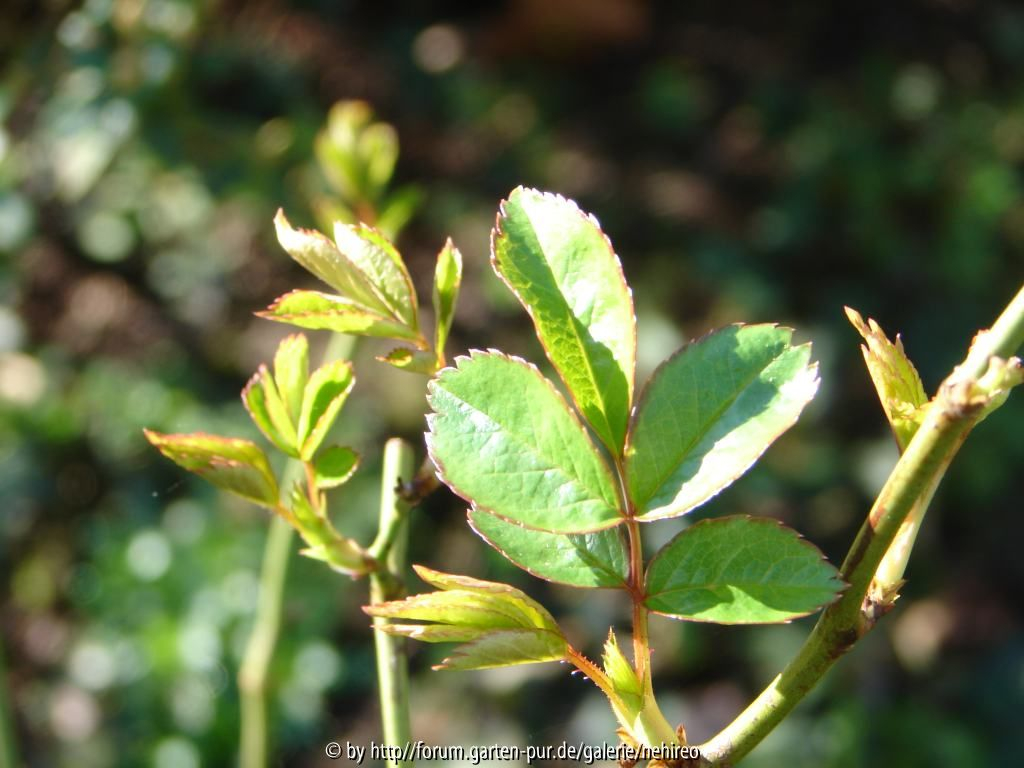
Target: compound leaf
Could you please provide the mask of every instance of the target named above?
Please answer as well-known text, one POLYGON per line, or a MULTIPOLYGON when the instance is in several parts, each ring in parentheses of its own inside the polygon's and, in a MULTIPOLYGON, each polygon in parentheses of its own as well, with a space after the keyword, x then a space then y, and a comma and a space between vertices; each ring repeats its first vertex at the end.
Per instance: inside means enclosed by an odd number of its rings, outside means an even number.
POLYGON ((264 452, 255 444, 246 440, 226 438, 202 433, 184 434, 163 434, 148 430, 143 430, 147 440, 165 456, 186 470, 196 473, 216 486, 270 509, 276 508, 279 500, 278 487, 264 452))
POLYGON ((792 330, 771 325, 736 326, 716 331, 687 346, 667 360, 656 370, 641 396, 631 422, 625 460, 628 493, 640 520, 652 520, 682 515, 708 500, 745 472, 778 436, 791 426, 817 390, 817 365, 809 363, 810 345, 790 346, 792 330))
POLYGON ((470 356, 456 359, 456 367, 444 369, 430 382, 428 399, 434 412, 428 418, 427 445, 441 479, 467 501, 509 520, 534 528, 561 533, 583 533, 613 526, 622 520, 615 483, 610 469, 563 398, 533 365, 500 353, 472 351, 470 356))
POLYGON ((519 187, 502 204, 492 236, 492 262, 495 269, 529 312, 547 355, 565 383, 581 413, 613 454, 621 455, 632 400, 636 345, 633 301, 618 259, 595 219, 579 210, 575 203, 558 196, 519 187))
POLYGON ((676 618, 725 624, 751 624, 784 622, 813 612, 836 598, 843 587, 836 569, 826 561, 819 549, 774 519, 733 516, 702 521, 678 534, 653 557, 646 575, 646 606, 653 611, 676 618))
POLYGON ((561 534, 529 529, 503 519, 484 510, 474 508, 468 513, 471 527, 488 543, 512 562, 533 575, 546 580, 578 587, 624 588, 628 579, 628 550, 619 527, 585 534, 561 534))

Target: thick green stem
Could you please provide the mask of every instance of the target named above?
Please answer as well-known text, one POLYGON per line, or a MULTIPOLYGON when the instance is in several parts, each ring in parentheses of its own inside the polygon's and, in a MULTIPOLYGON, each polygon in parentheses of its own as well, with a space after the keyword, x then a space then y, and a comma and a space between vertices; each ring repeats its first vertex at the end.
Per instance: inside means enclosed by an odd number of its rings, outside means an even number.
POLYGON ((8 680, 2 645, 0 645, 0 768, 14 768, 18 765, 17 752, 14 735, 14 726, 8 696, 8 680))
POLYGON ((983 406, 974 401, 971 387, 986 371, 993 356, 1008 358, 1024 343, 1024 291, 1023 287, 989 331, 979 334, 966 359, 943 384, 926 417, 879 494, 842 567, 841 575, 850 585, 838 601, 825 610, 796 657, 734 721, 700 748, 704 764, 730 766, 748 754, 793 708, 810 691, 839 657, 873 626, 875 621, 891 606, 882 595, 874 594, 871 589, 878 567, 905 520, 925 494, 931 494, 950 461, 980 416, 983 406))
MULTIPOLYGON (((415 469, 413 448, 401 439, 391 439, 385 445, 382 475, 380 513, 378 535, 370 549, 372 555, 382 567, 370 575, 370 598, 373 605, 401 598, 404 592, 404 576, 407 565, 408 515, 409 507, 400 494, 400 484, 413 478, 415 469)), ((378 683, 384 744, 402 747, 411 740, 409 713, 407 653, 405 638, 389 635, 379 629, 389 621, 382 617, 374 617, 378 683)), ((411 762, 388 758, 388 768, 407 768, 411 762)))

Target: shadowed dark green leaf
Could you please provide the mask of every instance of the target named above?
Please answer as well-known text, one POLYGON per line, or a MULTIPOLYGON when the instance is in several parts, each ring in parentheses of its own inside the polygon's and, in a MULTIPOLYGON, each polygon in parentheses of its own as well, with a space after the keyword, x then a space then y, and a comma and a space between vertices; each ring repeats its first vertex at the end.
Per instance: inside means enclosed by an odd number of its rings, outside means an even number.
POLYGON ((531 365, 496 352, 472 352, 470 357, 458 357, 455 368, 446 368, 430 383, 428 399, 434 412, 428 418, 427 444, 440 478, 458 494, 476 506, 532 528, 563 533, 581 533, 609 527, 622 520, 614 476, 574 414, 553 386, 531 365))
POLYGON ((202 433, 184 434, 163 434, 144 429, 146 439, 166 457, 185 469, 197 474, 218 487, 271 509, 278 507, 278 487, 264 452, 251 441, 226 438, 202 433))
POLYGON ((678 535, 657 553, 647 571, 645 604, 653 611, 676 618, 725 624, 779 623, 809 614, 835 599, 843 588, 836 569, 826 561, 819 549, 774 519, 734 516, 699 522, 678 535))
POLYGON ((809 364, 810 345, 790 346, 792 330, 771 325, 728 326, 684 347, 656 370, 641 396, 631 422, 625 460, 628 493, 642 521, 682 515, 708 500, 743 474, 778 436, 791 426, 817 390, 817 364, 809 364))
POLYGON ((480 509, 471 509, 469 513, 470 526, 487 542, 516 565, 537 577, 551 581, 579 587, 596 587, 623 588, 628 580, 628 550, 619 527, 587 534, 559 534, 525 528, 480 509))
POLYGON ((618 259, 594 217, 583 214, 573 202, 531 189, 517 188, 502 205, 492 237, 492 261, 495 269, 528 310, 547 355, 565 383, 581 413, 612 452, 621 456, 632 399, 636 344, 633 302, 618 259))

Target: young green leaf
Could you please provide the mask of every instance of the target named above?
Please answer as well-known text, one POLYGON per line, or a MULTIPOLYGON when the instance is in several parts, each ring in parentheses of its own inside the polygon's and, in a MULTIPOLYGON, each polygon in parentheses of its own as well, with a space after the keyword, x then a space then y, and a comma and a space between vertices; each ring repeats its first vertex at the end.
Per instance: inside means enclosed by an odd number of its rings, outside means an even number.
POLYGON ((288 456, 297 457, 296 432, 288 407, 282 398, 269 371, 265 365, 261 365, 257 371, 242 390, 242 400, 254 423, 272 443, 288 456))
POLYGON ((385 355, 376 357, 378 361, 386 363, 400 370, 429 376, 436 372, 438 363, 436 355, 433 351, 416 350, 405 347, 397 347, 385 355))
POLYGON ((467 501, 509 520, 534 528, 561 533, 581 533, 611 527, 622 520, 614 475, 563 398, 532 364, 499 353, 472 351, 470 357, 458 357, 455 368, 446 368, 429 384, 428 399, 434 411, 428 418, 427 446, 441 479, 467 501))
POLYGON ((146 439, 166 457, 185 469, 197 474, 216 486, 271 509, 276 508, 279 500, 277 484, 266 457, 262 450, 250 441, 226 438, 201 433, 187 434, 163 434, 144 429, 146 439))
POLYGON ((296 290, 285 294, 274 301, 267 310, 255 313, 260 317, 313 330, 328 330, 340 333, 407 340, 421 346, 426 346, 420 334, 389 317, 343 297, 307 290, 296 290))
POLYGON ((621 455, 632 401, 636 343, 633 301, 618 259, 594 217, 582 213, 574 203, 558 196, 519 187, 502 204, 492 236, 492 262, 495 269, 529 312, 547 355, 565 383, 581 413, 613 454, 621 455))
POLYGON ((365 225, 352 226, 337 221, 334 230, 335 240, 339 250, 364 276, 378 298, 387 309, 389 315, 417 334, 418 328, 418 311, 417 300, 410 276, 400 255, 392 243, 378 231, 365 225))
POLYGON ((844 586, 835 568, 826 561, 819 549, 774 519, 733 516, 702 521, 681 532, 656 554, 647 571, 645 605, 653 611, 675 618, 724 624, 752 624, 785 622, 811 613, 837 598, 844 586))
POLYGON ((633 415, 627 444, 625 467, 628 492, 640 520, 652 520, 682 515, 703 503, 740 477, 780 434, 791 426, 817 390, 817 365, 809 363, 810 345, 790 346, 792 330, 771 325, 737 326, 718 330, 683 348, 660 366, 648 382, 633 415))
POLYGON ((337 487, 348 481, 359 465, 359 454, 350 448, 339 446, 331 446, 321 451, 316 457, 314 463, 316 487, 322 490, 337 487))
POLYGON ((636 672, 620 650, 613 630, 609 628, 609 633, 604 647, 603 660, 603 668, 611 683, 614 691, 619 700, 618 704, 624 710, 621 714, 620 721, 631 724, 643 707, 643 686, 636 672))
POLYGON ((309 547, 301 551, 302 555, 327 563, 333 570, 352 576, 364 575, 369 572, 371 564, 363 550, 353 541, 341 535, 333 526, 324 513, 322 495, 318 494, 317 506, 314 507, 301 484, 296 483, 290 491, 290 508, 293 519, 293 524, 309 547))
POLYGON ((861 348, 867 368, 901 451, 905 449, 916 431, 923 416, 922 408, 928 401, 921 379, 916 369, 905 354, 901 338, 897 335, 895 342, 890 341, 878 324, 871 318, 866 322, 856 310, 846 307, 845 311, 849 320, 865 341, 861 348))
POLYGON ((449 238, 439 253, 435 270, 432 298, 435 315, 435 339, 434 343, 438 367, 443 367, 445 363, 444 351, 448 336, 454 317, 454 310, 461 284, 462 272, 462 255, 449 238))
POLYGON ((380 194, 387 185, 393 174, 399 151, 397 133, 393 127, 385 123, 375 123, 368 126, 361 132, 358 142, 358 150, 366 170, 367 193, 372 198, 380 194))
POLYGON ((382 629, 391 634, 405 636, 428 642, 463 642, 452 655, 435 668, 460 669, 477 669, 565 659, 569 648, 555 621, 546 610, 519 590, 507 585, 447 574, 416 566, 417 573, 426 581, 442 590, 363 608, 370 616, 430 622, 434 624, 387 624, 382 629))
POLYGON ((298 427, 298 444, 302 461, 310 461, 338 416, 354 383, 354 379, 351 364, 343 359, 327 364, 316 370, 310 378, 305 388, 298 427))
POLYGON ((616 528, 585 534, 559 534, 529 529, 503 519, 484 510, 473 508, 468 513, 470 525, 484 540, 515 564, 538 578, 578 587, 624 588, 627 582, 629 565, 628 550, 620 529, 616 528))
POLYGON ((292 228, 281 209, 274 218, 279 243, 294 260, 353 303, 361 305, 367 311, 389 316, 389 309, 373 288, 367 275, 340 250, 337 245, 319 232, 292 228))
POLYGON ((301 334, 287 336, 279 345, 274 360, 274 379, 279 393, 286 405, 292 424, 297 423, 300 413, 304 387, 308 379, 308 366, 309 350, 307 338, 301 334))

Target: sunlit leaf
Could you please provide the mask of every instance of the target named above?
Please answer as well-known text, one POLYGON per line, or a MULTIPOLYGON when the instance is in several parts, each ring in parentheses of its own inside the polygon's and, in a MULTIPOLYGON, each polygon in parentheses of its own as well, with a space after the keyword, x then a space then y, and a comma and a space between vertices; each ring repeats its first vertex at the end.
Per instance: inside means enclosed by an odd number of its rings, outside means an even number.
POLYGON ((529 527, 564 533, 580 533, 610 527, 621 521, 616 485, 612 472, 563 398, 535 367, 499 352, 472 352, 470 357, 458 357, 455 368, 446 368, 430 383, 428 399, 434 411, 429 417, 428 448, 441 479, 458 494, 476 506, 529 527))
POLYGON ((308 364, 309 350, 307 338, 301 334, 292 334, 280 342, 274 360, 274 378, 279 394, 286 404, 291 421, 297 423, 300 413, 304 388, 308 378, 308 364))
POLYGON ((298 457, 298 450, 296 440, 296 431, 288 407, 282 399, 272 376, 266 366, 262 365, 242 390, 242 399, 254 423, 272 443, 289 456, 298 457))
POLYGON ((621 719, 631 723, 643 707, 643 686, 632 666, 622 653, 619 647, 613 630, 609 629, 609 633, 604 647, 603 658, 603 668, 611 683, 619 702, 613 702, 614 707, 617 703, 623 711, 621 719))
POLYGON ((267 310, 255 313, 260 317, 305 328, 327 330, 340 333, 407 340, 422 346, 424 340, 418 333, 381 313, 369 310, 361 305, 341 297, 314 291, 296 290, 285 294, 275 300, 267 310))
POLYGON ((817 367, 809 362, 810 345, 790 346, 792 330, 771 325, 731 326, 708 335, 680 350, 657 369, 641 395, 631 423, 625 461, 628 492, 640 519, 649 520, 682 515, 708 500, 744 473, 778 436, 790 428, 818 388, 817 367))
POLYGON ((442 591, 412 596, 406 599, 364 607, 364 611, 372 616, 394 619, 434 622, 430 624, 389 623, 379 628, 389 633, 430 642, 463 642, 438 668, 457 669, 476 669, 565 659, 569 648, 551 614, 519 590, 508 585, 438 572, 417 566, 417 573, 426 581, 442 591))
POLYGON ((435 272, 432 297, 435 316, 435 338, 434 345, 439 365, 445 365, 444 351, 454 316, 455 306, 461 285, 462 273, 462 255, 449 238, 438 255, 435 272))
POLYGON ((315 481, 318 488, 325 489, 337 487, 348 481, 356 470, 359 464, 360 455, 350 448, 341 446, 331 446, 319 452, 315 459, 314 465, 315 471, 315 481))
POLYGON ((365 225, 350 225, 337 221, 334 230, 335 240, 339 250, 365 277, 376 295, 387 309, 388 314, 415 333, 418 327, 417 299, 410 276, 400 255, 392 243, 378 231, 365 225))
POLYGON ((358 140, 358 151, 364 166, 367 184, 367 192, 370 197, 375 197, 386 187, 392 176, 399 153, 398 137, 394 127, 385 123, 375 123, 366 127, 361 133, 358 140))
POLYGON ((435 669, 464 670, 486 669, 506 666, 564 660, 567 654, 567 644, 564 637, 553 632, 541 630, 497 630, 461 645, 439 664, 435 669))
POLYGON ((580 211, 574 203, 558 196, 518 187, 503 203, 492 238, 492 257, 495 270, 515 293, 533 319, 538 336, 584 417, 613 453, 621 456, 632 400, 636 342, 633 302, 618 259, 596 220, 580 211))
POLYGON ((819 549, 774 519, 734 516, 702 521, 681 532, 659 551, 650 564, 646 578, 647 608, 675 618, 726 624, 778 623, 809 614, 837 598, 844 585, 839 579, 837 570, 826 561, 819 549))
POLYGON ((165 456, 183 468, 199 475, 221 489, 226 490, 263 506, 273 509, 278 505, 278 487, 264 452, 258 446, 247 440, 233 439, 200 433, 186 434, 163 434, 144 429, 147 440, 165 456))
POLYGON ((628 580, 628 550, 619 527, 585 534, 560 534, 526 528, 479 509, 471 509, 469 513, 470 523, 474 530, 492 546, 519 567, 540 578, 577 587, 598 587, 623 588, 628 580))
POLYGON ((923 416, 922 408, 928 401, 921 379, 916 369, 906 356, 900 336, 896 336, 895 342, 891 342, 879 325, 872 319, 865 321, 859 313, 851 308, 845 307, 846 315, 851 323, 861 335, 866 343, 861 347, 866 365, 901 451, 906 448, 917 429, 923 416))
POLYGON ((339 360, 327 364, 316 370, 311 376, 305 388, 298 429, 298 442, 301 458, 305 461, 310 461, 338 416, 354 383, 354 379, 351 364, 347 361, 339 360))
POLYGON ((340 251, 337 245, 319 232, 292 228, 281 209, 275 217, 275 225, 279 242, 286 252, 301 265, 347 299, 363 307, 367 311, 378 313, 385 317, 389 315, 389 308, 374 290, 367 277, 356 264, 340 251))

